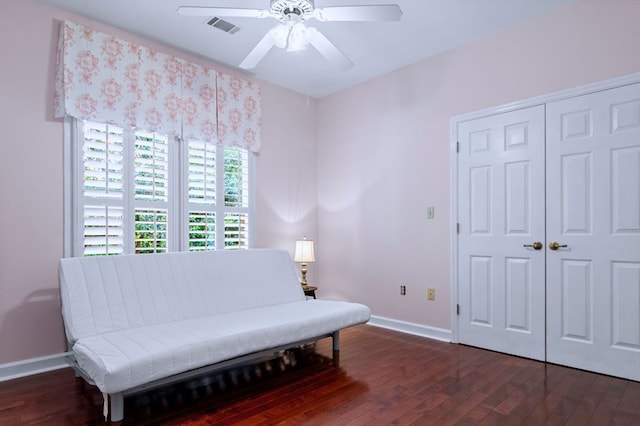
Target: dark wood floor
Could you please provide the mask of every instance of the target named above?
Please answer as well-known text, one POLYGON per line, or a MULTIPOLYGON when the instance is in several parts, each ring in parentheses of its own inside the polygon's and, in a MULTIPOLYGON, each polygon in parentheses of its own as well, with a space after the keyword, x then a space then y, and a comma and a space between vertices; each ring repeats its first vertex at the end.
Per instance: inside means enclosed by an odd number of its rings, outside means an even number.
MULTIPOLYGON (((512 425, 640 425, 640 383, 538 362, 474 348, 440 342, 364 325, 342 331, 341 339, 340 367, 333 366, 330 357, 330 339, 325 339, 312 348, 293 353, 288 364, 281 360, 226 372, 220 376, 209 376, 125 399, 125 420, 120 424, 133 425, 155 424, 184 425, 389 425, 497 424, 512 425)), ((0 425, 44 424, 51 425, 103 424, 101 395, 95 388, 83 385, 69 368, 0 384, 0 425)))

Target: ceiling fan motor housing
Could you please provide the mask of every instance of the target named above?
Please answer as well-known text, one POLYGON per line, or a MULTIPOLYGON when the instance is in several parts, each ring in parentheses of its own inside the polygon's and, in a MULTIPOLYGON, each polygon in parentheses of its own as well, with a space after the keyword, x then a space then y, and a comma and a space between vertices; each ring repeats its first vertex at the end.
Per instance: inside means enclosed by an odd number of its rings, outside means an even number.
POLYGON ((304 19, 313 16, 314 6, 313 0, 271 0, 271 13, 279 17, 283 21, 289 20, 293 18, 304 19))

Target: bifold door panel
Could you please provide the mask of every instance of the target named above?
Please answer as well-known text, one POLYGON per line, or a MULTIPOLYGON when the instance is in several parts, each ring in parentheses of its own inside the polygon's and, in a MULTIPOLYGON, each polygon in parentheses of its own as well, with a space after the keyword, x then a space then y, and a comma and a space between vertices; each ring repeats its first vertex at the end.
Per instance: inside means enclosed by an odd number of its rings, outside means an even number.
POLYGON ((547 238, 563 246, 547 253, 547 361, 632 379, 640 381, 640 83, 547 104, 546 148, 547 152, 547 238))
POLYGON ((458 325, 460 342, 541 360, 544 359, 545 320, 544 315, 545 292, 544 285, 544 251, 535 248, 544 240, 544 106, 539 106, 461 123, 459 127, 459 266, 459 294, 461 310, 458 325))

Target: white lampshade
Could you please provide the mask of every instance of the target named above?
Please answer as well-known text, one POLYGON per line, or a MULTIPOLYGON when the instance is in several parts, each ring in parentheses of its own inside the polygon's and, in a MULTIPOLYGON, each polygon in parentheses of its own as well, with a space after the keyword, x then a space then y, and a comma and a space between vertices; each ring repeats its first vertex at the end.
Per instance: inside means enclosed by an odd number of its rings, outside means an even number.
POLYGON ((311 240, 307 240, 305 239, 296 241, 296 245, 294 257, 294 261, 306 263, 315 261, 314 250, 314 242, 311 240))

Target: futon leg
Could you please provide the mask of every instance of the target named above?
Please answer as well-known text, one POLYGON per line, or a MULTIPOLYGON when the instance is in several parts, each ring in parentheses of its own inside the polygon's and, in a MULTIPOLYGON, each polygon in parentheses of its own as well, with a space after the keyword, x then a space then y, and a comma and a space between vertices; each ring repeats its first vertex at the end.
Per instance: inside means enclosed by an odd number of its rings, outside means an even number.
POLYGON ((111 417, 111 421, 115 422, 123 420, 124 414, 124 405, 123 403, 124 399, 122 393, 109 394, 110 403, 111 417))
POLYGON ((332 333, 333 348, 333 362, 334 366, 339 366, 339 349, 340 344, 339 339, 339 331, 336 331, 332 333))

